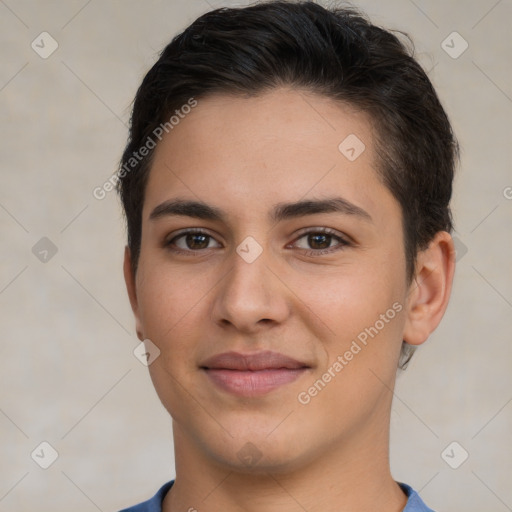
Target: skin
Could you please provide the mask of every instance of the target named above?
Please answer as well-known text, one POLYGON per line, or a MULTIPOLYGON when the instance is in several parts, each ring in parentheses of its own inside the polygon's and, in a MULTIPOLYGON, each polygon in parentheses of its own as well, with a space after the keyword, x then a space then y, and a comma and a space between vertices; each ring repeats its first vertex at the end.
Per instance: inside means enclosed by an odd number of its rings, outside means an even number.
POLYGON ((440 231, 426 250, 418 253, 415 278, 407 283, 400 205, 377 176, 371 121, 362 113, 325 97, 282 87, 253 98, 216 95, 199 101, 198 106, 158 144, 150 173, 143 210, 141 254, 136 275, 132 274, 129 248, 125 253, 125 278, 140 340, 149 339, 162 351, 149 368, 156 391, 172 417, 177 480, 164 500, 163 511, 282 511, 370 511, 399 512, 405 507, 406 497, 391 476, 388 457, 390 412, 398 359, 403 338, 414 346, 424 342, 440 321, 448 304, 456 256, 450 234, 440 231), (307 363, 311 368, 296 380, 260 397, 239 397, 218 389, 199 367, 206 358, 230 350, 247 353, 270 349, 307 363), (365 328, 372 326, 396 302, 403 308, 305 405, 296 398, 324 374, 365 328), (365 211, 371 218, 340 212, 315 213, 274 222, 268 216, 276 203, 328 198, 339 195, 365 211), (151 212, 163 202, 177 198, 202 201, 223 210, 224 221, 165 215, 150 219, 151 212), (339 143, 354 133, 367 147, 355 161, 349 161, 338 149, 339 143), (262 247, 262 253, 250 264, 235 251, 248 235, 262 247), (342 246, 337 238, 308 238, 302 231, 317 233, 319 228, 328 228, 351 242, 342 246), (200 239, 172 239, 185 228, 200 228, 212 238, 200 239), (256 461, 248 465, 237 455, 250 441, 256 461))

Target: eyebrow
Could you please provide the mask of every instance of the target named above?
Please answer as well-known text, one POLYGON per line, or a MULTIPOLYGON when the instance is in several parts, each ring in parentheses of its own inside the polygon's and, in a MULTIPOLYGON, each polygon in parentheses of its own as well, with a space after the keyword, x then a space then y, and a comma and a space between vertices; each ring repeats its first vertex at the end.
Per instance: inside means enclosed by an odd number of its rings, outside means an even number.
MULTIPOLYGON (((368 222, 373 222, 372 218, 369 213, 360 207, 341 197, 333 197, 325 199, 311 199, 288 203, 279 203, 274 206, 270 214, 270 220, 274 222, 320 213, 339 213, 357 217, 368 222)), ((169 216, 186 216, 199 219, 226 222, 226 214, 220 209, 201 201, 178 199, 165 201, 154 208, 149 217, 152 221, 153 220, 169 216)))

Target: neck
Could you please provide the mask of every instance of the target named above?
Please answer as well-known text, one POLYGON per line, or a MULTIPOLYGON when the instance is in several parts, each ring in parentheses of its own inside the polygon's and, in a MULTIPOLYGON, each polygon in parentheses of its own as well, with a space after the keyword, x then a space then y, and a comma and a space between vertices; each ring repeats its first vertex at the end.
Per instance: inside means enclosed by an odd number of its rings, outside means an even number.
POLYGON ((175 483, 164 500, 163 512, 183 512, 196 509, 201 512, 220 510, 228 512, 284 512, 301 510, 329 512, 373 512, 377 509, 382 512, 402 512, 408 499, 390 474, 389 466, 389 429, 358 436, 345 443, 341 442, 324 454, 318 454, 314 459, 298 468, 250 472, 227 466, 198 450, 197 444, 174 422, 174 436, 176 471, 175 483))

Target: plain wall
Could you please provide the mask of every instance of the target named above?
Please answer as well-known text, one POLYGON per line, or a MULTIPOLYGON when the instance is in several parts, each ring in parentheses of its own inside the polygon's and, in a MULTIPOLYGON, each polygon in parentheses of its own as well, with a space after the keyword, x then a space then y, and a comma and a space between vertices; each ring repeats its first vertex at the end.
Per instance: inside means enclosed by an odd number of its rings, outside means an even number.
MULTIPOLYGON (((132 354, 138 342, 122 276, 122 260, 125 238, 121 210, 114 191, 99 201, 92 194, 115 170, 126 139, 130 105, 138 85, 164 45, 195 18, 212 7, 238 5, 228 1, 22 1, 8 0, 0 3, 0 32, 2 63, 0 68, 1 162, 0 219, 2 234, 0 273, 1 356, 0 361, 0 511, 114 511, 151 497, 164 482, 174 477, 171 421, 154 392, 147 370, 132 354), (60 456, 45 471, 30 456, 43 440, 51 444, 60 456), (58 42, 58 49, 45 60, 30 46, 34 40, 40 53, 52 48, 44 30, 58 42)), ((409 32, 416 44, 418 58, 427 70, 450 117, 463 151, 453 201, 459 257, 451 302, 440 327, 414 357, 408 369, 399 376, 392 413, 391 458, 394 477, 415 487, 430 506, 444 512, 512 510, 512 345, 511 341, 512 313, 512 197, 511 148, 512 80, 510 68, 512 4, 509 0, 363 1, 356 2, 377 24, 409 32), (470 456, 458 469, 452 469, 440 455, 455 440, 470 456), (455 30, 470 44, 463 54, 453 59, 440 45, 455 30)), ((452 37, 454 51, 463 41, 452 37)))

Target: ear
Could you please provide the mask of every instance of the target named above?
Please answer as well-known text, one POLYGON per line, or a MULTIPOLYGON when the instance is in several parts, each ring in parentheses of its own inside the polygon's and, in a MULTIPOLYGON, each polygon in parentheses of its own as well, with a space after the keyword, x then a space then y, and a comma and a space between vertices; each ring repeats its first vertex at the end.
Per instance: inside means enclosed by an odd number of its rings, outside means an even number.
POLYGON ((417 254, 415 276, 410 286, 407 303, 406 320, 403 338, 409 345, 419 345, 426 341, 431 333, 435 330, 442 318, 448 305, 455 268, 455 247, 451 236, 446 230, 437 233, 426 249, 417 254))
POLYGON ((136 288, 135 276, 132 269, 131 254, 129 247, 125 246, 123 270, 126 286, 132 310, 134 314, 136 323, 136 330, 138 338, 143 341, 144 337, 142 331, 142 327, 139 312, 136 288))

